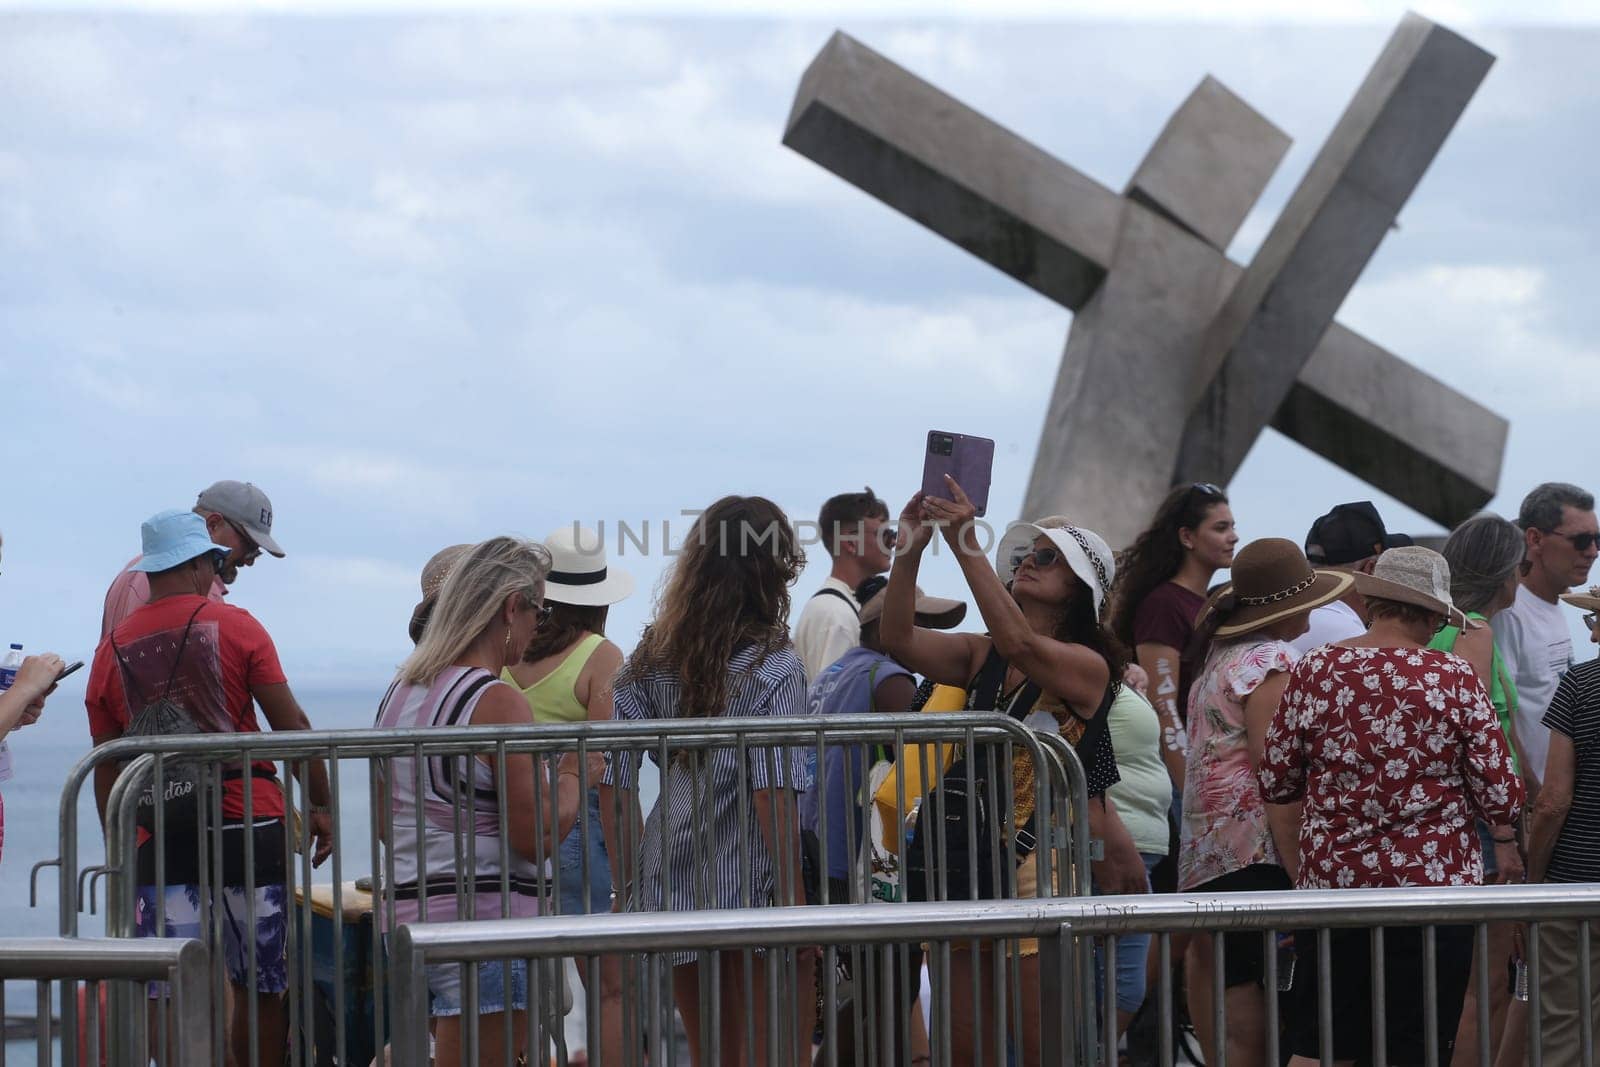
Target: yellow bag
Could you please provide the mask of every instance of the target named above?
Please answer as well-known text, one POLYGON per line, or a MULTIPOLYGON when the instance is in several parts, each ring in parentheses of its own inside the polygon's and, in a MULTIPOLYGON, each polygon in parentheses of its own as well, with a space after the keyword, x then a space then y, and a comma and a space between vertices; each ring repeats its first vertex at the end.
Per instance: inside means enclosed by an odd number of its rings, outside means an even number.
MULTIPOLYGON (((874 794, 874 804, 884 829, 884 848, 891 853, 896 851, 899 836, 894 828, 899 826, 912 805, 924 798, 938 783, 954 761, 955 743, 906 744, 898 762, 894 764, 874 794), (902 780, 907 813, 902 813, 899 807, 902 780), (932 772, 929 780, 923 781, 924 768, 932 772)), ((926 712, 950 712, 965 710, 966 692, 958 687, 937 684, 921 711, 926 712)))

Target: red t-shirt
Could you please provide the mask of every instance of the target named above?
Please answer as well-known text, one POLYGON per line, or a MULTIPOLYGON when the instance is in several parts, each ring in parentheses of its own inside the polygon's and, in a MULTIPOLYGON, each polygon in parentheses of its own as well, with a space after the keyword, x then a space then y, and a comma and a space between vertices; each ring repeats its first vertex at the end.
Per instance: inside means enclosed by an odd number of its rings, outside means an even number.
MULTIPOLYGON (((252 694, 255 687, 286 682, 274 644, 264 628, 246 610, 195 595, 179 595, 153 601, 127 616, 97 648, 87 687, 86 702, 91 736, 98 739, 121 737, 136 711, 166 695, 169 676, 174 680, 169 694, 189 712, 204 732, 260 732, 252 694), (192 616, 194 622, 179 660, 179 646, 192 616)), ((258 775, 252 786, 256 818, 283 816, 283 795, 277 784, 258 775)), ((242 778, 224 780, 223 817, 237 820, 244 816, 242 778)), ((265 774, 274 770, 271 762, 257 762, 254 766, 265 774)))

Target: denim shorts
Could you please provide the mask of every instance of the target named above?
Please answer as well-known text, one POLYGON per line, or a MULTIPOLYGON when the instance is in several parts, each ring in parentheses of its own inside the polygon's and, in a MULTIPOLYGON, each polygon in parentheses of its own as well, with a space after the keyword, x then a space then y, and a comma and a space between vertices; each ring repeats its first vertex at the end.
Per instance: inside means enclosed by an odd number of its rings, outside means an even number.
POLYGON ((597 790, 589 790, 587 806, 588 835, 583 834, 584 824, 582 817, 576 821, 561 845, 559 853, 559 915, 605 914, 611 911, 611 871, 601 828, 599 795, 597 790), (587 891, 584 884, 584 859, 587 851, 589 868, 587 891))
MULTIPOLYGON (((1122 1012, 1136 1013, 1144 1002, 1147 986, 1147 954, 1152 935, 1148 933, 1130 933, 1117 936, 1115 957, 1117 1009, 1122 1012)), ((1097 1001, 1104 987, 1104 965, 1098 945, 1096 951, 1096 981, 1097 1001)), ((1147 890, 1149 883, 1149 874, 1164 857, 1155 854, 1141 853, 1147 873, 1147 890)))
MULTIPOLYGON (((507 1010, 506 973, 509 968, 511 989, 509 1011, 525 1011, 528 1004, 528 983, 527 960, 513 960, 508 965, 500 962, 486 962, 477 964, 478 987, 477 998, 477 1015, 502 1013, 507 1010)), ((463 964, 454 963, 426 967, 430 997, 429 1014, 434 1017, 462 1015, 463 1011, 463 964)))

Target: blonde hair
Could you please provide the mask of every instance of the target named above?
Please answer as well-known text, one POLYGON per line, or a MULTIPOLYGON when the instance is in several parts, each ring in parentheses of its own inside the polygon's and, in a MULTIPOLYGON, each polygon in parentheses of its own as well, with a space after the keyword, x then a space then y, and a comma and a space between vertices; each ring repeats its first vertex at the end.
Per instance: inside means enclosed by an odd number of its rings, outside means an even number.
POLYGON ((508 596, 520 594, 529 607, 541 603, 545 579, 551 568, 551 555, 541 543, 502 535, 472 546, 453 566, 439 591, 430 619, 412 655, 400 666, 401 681, 419 685, 430 685, 439 672, 457 660, 491 626, 508 596))

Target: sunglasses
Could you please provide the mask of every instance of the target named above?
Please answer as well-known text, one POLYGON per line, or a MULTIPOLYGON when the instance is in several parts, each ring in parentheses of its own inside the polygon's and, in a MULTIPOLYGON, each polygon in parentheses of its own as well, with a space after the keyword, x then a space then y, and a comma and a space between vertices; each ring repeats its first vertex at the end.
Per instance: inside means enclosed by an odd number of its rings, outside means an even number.
POLYGON ((1191 484, 1190 489, 1194 492, 1198 492, 1204 495, 1214 497, 1221 497, 1226 495, 1223 488, 1213 483, 1205 482, 1196 482, 1191 484))
POLYGON ((1600 613, 1592 612, 1583 614, 1582 619, 1583 623, 1588 629, 1593 630, 1600 626, 1600 613))
POLYGON ((1042 547, 1020 553, 1013 557, 1013 570, 1018 569, 1025 562, 1031 560, 1037 569, 1043 570, 1064 558, 1058 549, 1051 547, 1042 547))
POLYGON ((260 547, 242 526, 230 519, 224 517, 224 521, 235 533, 240 539, 244 547, 239 554, 239 561, 241 565, 252 562, 260 556, 262 551, 260 547))
POLYGON ((1587 551, 1592 547, 1600 544, 1600 533, 1592 532, 1582 532, 1574 534, 1564 533, 1552 530, 1544 530, 1543 532, 1551 536, 1563 538, 1571 543, 1576 551, 1583 552, 1587 551))

